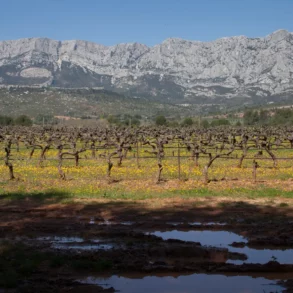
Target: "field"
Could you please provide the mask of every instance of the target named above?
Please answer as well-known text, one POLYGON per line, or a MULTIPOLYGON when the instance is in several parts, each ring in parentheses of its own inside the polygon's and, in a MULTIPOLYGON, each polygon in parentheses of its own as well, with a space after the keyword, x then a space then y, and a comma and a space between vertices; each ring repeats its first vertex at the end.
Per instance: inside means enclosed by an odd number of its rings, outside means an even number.
MULTIPOLYGON (((207 287, 215 279, 219 282, 224 278, 226 284, 238 283, 232 292, 292 292, 293 264, 293 242, 292 231, 293 209, 293 152, 291 135, 292 130, 288 128, 245 129, 223 128, 205 130, 197 129, 159 129, 135 128, 131 129, 19 128, 0 128, 0 157, 4 163, 0 168, 0 221, 1 244, 0 287, 6 292, 114 292, 118 290, 125 292, 159 292, 160 285, 172 292, 192 292, 192 280, 197 280, 201 286, 207 287), (180 285, 177 289, 169 284, 170 278, 180 285), (156 284, 155 288, 149 287, 151 283, 156 284)), ((222 292, 230 292, 223 284, 222 292)))

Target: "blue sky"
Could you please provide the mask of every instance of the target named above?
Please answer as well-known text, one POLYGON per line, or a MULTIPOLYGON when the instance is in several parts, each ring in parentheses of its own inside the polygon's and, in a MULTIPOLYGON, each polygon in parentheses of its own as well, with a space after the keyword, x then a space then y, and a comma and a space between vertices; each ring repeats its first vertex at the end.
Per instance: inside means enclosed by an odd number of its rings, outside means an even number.
POLYGON ((250 37, 264 36, 278 29, 286 29, 293 32, 293 0, 163 0, 0 0, 1 7, 0 28, 0 40, 4 40, 31 37, 47 37, 59 40, 78 39, 87 40, 107 45, 112 45, 117 43, 138 42, 151 46, 157 44, 170 37, 175 37, 193 40, 208 41, 227 36, 240 35, 246 35, 250 37))

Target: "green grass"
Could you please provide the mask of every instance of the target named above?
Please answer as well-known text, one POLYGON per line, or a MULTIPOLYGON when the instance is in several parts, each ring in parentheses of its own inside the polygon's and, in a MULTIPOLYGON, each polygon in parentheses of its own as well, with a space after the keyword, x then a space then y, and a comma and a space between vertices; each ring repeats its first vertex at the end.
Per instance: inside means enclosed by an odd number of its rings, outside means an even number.
POLYGON ((59 202, 65 204, 73 204, 77 200, 82 202, 84 200, 87 202, 91 200, 103 199, 104 200, 128 200, 136 201, 153 199, 180 198, 185 199, 215 197, 244 198, 249 199, 267 198, 271 199, 276 198, 293 198, 293 191, 288 191, 276 188, 269 188, 264 186, 260 186, 253 189, 249 188, 238 188, 217 190, 208 188, 208 187, 185 190, 179 189, 168 190, 159 192, 153 191, 127 191, 123 189, 116 188, 109 190, 97 190, 96 193, 85 194, 76 194, 56 189, 56 190, 51 189, 43 192, 32 192, 30 193, 22 191, 16 192, 0 192, 0 201, 15 201, 28 200, 45 203, 59 202))
POLYGON ((54 201, 58 201, 65 200, 69 197, 68 193, 56 190, 52 190, 48 190, 43 192, 27 192, 20 190, 16 192, 3 192, 3 190, 0 190, 0 200, 13 201, 27 200, 28 199, 41 202, 44 202, 49 200, 54 201))

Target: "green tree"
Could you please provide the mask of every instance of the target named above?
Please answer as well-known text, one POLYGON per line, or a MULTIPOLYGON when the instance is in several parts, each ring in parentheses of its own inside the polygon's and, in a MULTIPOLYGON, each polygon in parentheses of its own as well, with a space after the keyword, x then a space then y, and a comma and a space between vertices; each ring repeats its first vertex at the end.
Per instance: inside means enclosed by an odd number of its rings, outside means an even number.
POLYGON ((167 125, 167 121, 165 117, 166 116, 161 115, 159 116, 157 116, 155 120, 155 124, 158 126, 162 126, 167 125))
POLYGON ((275 111, 275 115, 271 118, 270 124, 275 125, 292 125, 293 123, 293 111, 290 109, 278 109, 275 111))
POLYGON ((258 124, 260 120, 258 111, 250 110, 246 110, 244 113, 244 118, 243 116, 244 122, 244 124, 248 126, 254 125, 258 124))
POLYGON ((112 115, 111 115, 107 117, 107 121, 111 124, 118 124, 120 122, 118 118, 112 115))
POLYGON ((138 114, 135 114, 134 117, 135 118, 139 120, 143 119, 142 118, 142 116, 138 114))
POLYGON ((57 119, 52 115, 41 115, 41 114, 37 116, 34 121, 35 123, 36 124, 41 125, 45 124, 43 125, 49 125, 47 124, 53 125, 58 124, 58 119, 57 119))
POLYGON ((130 118, 125 119, 122 124, 126 125, 127 126, 140 126, 140 120, 135 118, 130 117, 130 118))
POLYGON ((17 117, 14 122, 15 125, 26 126, 32 126, 33 122, 32 121, 28 116, 24 115, 21 115, 17 117))
POLYGON ((210 124, 211 127, 221 126, 226 125, 230 125, 230 124, 229 120, 225 119, 215 119, 217 120, 213 120, 210 124))
POLYGON ((8 116, 0 116, 0 126, 6 126, 13 125, 14 123, 14 121, 12 117, 8 116))
POLYGON ((269 113, 267 110, 262 110, 264 109, 260 110, 259 115, 259 124, 264 125, 268 124, 269 118, 270 118, 269 113))
POLYGON ((192 126, 193 125, 193 121, 192 118, 188 117, 189 118, 185 118, 181 124, 183 126, 192 126))
POLYGON ((131 125, 136 126, 140 126, 141 122, 140 120, 136 118, 132 118, 131 123, 131 125))
POLYGON ((206 120, 202 120, 201 125, 201 127, 205 128, 205 129, 209 127, 209 122, 206 120))

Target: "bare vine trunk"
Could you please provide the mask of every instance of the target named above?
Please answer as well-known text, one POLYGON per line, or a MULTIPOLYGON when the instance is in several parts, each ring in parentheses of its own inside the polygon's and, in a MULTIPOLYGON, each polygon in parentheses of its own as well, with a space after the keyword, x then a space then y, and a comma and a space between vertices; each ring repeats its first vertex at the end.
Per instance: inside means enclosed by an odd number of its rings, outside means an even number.
POLYGON ((273 152, 268 148, 265 148, 266 152, 269 154, 273 161, 273 167, 276 168, 277 168, 278 164, 277 159, 273 152))
POLYGON ((33 147, 30 153, 29 158, 30 159, 32 159, 33 155, 35 151, 35 147, 33 147))
POLYGON ((15 179, 13 165, 9 162, 10 150, 9 148, 5 148, 6 155, 4 161, 6 166, 8 167, 9 171, 9 176, 10 180, 14 180, 15 179))
POLYGON ((109 181, 111 177, 111 171, 113 166, 112 159, 111 161, 112 156, 116 155, 117 153, 118 152, 114 152, 110 154, 109 153, 107 160, 108 165, 107 168, 107 177, 109 181))
POLYGON ((74 156, 75 160, 75 166, 78 167, 79 165, 79 160, 80 158, 78 153, 77 152, 74 156))
POLYGON ((58 166, 58 170, 60 177, 62 180, 66 180, 66 177, 64 171, 62 169, 62 160, 63 159, 59 160, 58 166))
POLYGON ((161 180, 162 169, 163 171, 163 166, 161 162, 159 162, 158 165, 158 172, 157 179, 157 183, 160 183, 162 179, 161 180))
POLYGON ((242 168, 242 165, 244 160, 246 156, 246 154, 242 154, 240 158, 237 166, 238 168, 242 168))
POLYGON ((43 162, 46 158, 45 153, 49 150, 50 146, 48 145, 46 145, 42 150, 39 161, 39 167, 43 167, 43 162))

